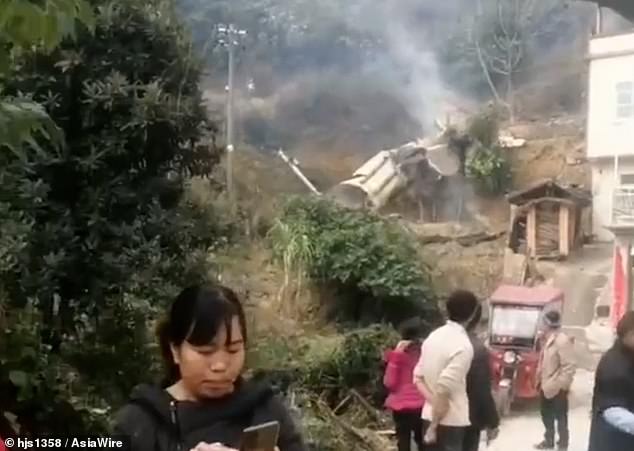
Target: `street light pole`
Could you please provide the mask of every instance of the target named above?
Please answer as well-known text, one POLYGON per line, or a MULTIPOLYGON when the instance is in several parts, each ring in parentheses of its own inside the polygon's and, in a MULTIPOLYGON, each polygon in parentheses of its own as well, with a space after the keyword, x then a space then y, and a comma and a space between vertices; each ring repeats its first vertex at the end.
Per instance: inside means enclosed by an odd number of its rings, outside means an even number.
POLYGON ((232 212, 235 213, 237 207, 233 176, 234 136, 234 83, 235 61, 235 49, 240 45, 240 39, 247 34, 245 30, 240 30, 231 24, 227 26, 221 25, 217 28, 220 36, 220 44, 227 47, 228 57, 228 72, 227 93, 226 116, 226 180, 229 199, 232 212))
POLYGON ((236 212, 236 197, 233 182, 233 156, 234 152, 233 119, 234 93, 234 46, 232 40, 228 47, 228 87, 226 113, 226 148, 227 152, 226 159, 226 182, 232 214, 236 212))

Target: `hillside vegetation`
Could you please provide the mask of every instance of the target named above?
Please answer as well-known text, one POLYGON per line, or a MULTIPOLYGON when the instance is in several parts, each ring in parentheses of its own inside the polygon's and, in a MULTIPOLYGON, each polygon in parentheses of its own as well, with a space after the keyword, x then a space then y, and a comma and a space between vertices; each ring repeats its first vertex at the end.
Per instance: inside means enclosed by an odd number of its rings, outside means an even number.
MULTIPOLYGON (((309 175, 323 191, 347 176, 368 156, 430 132, 439 110, 436 93, 480 110, 480 103, 492 99, 501 113, 500 124, 521 123, 523 111, 515 96, 530 78, 531 62, 549 47, 563 48, 584 29, 587 17, 580 9, 568 13, 552 0, 532 9, 497 17, 485 13, 465 22, 473 2, 453 0, 436 5, 407 0, 391 8, 373 0, 312 2, 301 0, 216 1, 126 0, 14 0, 5 4, 0 22, 0 394, 0 436, 45 434, 74 435, 107 431, 114 413, 137 383, 157 380, 160 368, 153 327, 174 295, 188 283, 220 280, 236 289, 244 299, 255 338, 249 352, 249 376, 276 379, 315 450, 384 449, 388 446, 376 430, 391 427, 382 410, 382 352, 398 340, 393 326, 412 316, 420 316, 431 330, 441 319, 439 299, 460 284, 484 294, 495 280, 501 240, 469 248, 452 243, 424 244, 403 222, 364 211, 350 211, 308 193, 271 151, 280 146, 306 157, 309 175), (250 29, 244 51, 237 56, 237 87, 253 79, 253 89, 237 88, 238 153, 235 170, 239 204, 234 212, 224 188, 222 140, 226 55, 209 31, 228 21, 250 29), (498 20, 515 25, 522 40, 521 53, 505 71, 494 65, 492 41, 505 38, 498 20), (487 269, 487 275, 460 278, 474 265, 487 269), (480 45, 490 56, 488 63, 473 59, 480 45), (434 32, 455 21, 450 38, 434 32), (413 42, 428 42, 429 48, 418 48, 413 42), (202 97, 217 99, 205 106, 202 97)), ((485 213, 499 212, 504 190, 546 170, 526 169, 549 157, 564 165, 557 175, 585 177, 578 163, 571 164, 569 147, 578 149, 577 136, 564 144, 553 136, 508 153, 485 139, 468 166, 485 213)), ((481 1, 488 12, 497 0, 481 1)), ((581 106, 563 102, 571 111, 581 106)))

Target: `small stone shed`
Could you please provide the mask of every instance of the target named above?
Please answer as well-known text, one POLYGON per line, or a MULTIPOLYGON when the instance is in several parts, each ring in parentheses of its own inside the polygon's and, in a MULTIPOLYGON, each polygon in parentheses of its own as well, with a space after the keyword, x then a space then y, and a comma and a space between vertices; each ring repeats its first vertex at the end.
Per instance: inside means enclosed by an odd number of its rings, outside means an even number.
POLYGON ((511 206, 511 224, 508 247, 515 253, 523 254, 533 258, 542 259, 560 259, 568 257, 573 250, 583 246, 587 230, 586 224, 591 202, 591 192, 575 187, 564 186, 552 180, 545 180, 535 183, 525 189, 507 194, 507 199, 511 206))

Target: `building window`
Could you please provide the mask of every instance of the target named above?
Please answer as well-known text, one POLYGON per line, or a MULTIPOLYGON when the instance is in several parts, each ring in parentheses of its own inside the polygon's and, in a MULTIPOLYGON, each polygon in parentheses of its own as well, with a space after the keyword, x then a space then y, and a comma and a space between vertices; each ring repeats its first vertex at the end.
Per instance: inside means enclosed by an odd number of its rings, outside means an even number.
POLYGON ((634 82, 621 82, 616 84, 617 104, 617 118, 621 119, 625 119, 634 117, 634 82))
POLYGON ((626 174, 621 174, 620 177, 620 181, 621 185, 634 185, 634 173, 628 173, 626 174))

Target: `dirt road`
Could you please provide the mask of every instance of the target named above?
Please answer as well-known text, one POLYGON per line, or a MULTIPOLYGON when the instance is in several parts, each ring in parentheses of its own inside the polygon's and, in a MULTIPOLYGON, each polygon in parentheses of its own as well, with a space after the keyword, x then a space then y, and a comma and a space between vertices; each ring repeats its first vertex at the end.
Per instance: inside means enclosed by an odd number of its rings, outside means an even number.
MULTIPOLYGON (((535 444, 541 441, 544 432, 537 405, 531 406, 520 406, 512 415, 503 422, 498 439, 489 446, 488 451, 532 451, 535 444)), ((570 396, 570 413, 569 420, 571 439, 569 451, 587 451, 587 445, 590 423, 590 407, 592 395, 593 379, 593 373, 586 370, 579 370, 576 377, 570 396)), ((486 446, 482 446, 482 450, 487 450, 486 446)))
MULTIPOLYGON (((597 296, 583 294, 591 291, 589 287, 594 283, 595 275, 605 272, 606 259, 602 257, 595 260, 587 259, 582 264, 563 266, 558 273, 558 286, 566 291, 567 304, 564 314, 565 332, 575 338, 578 369, 570 395, 569 425, 571 440, 569 451, 587 451, 590 423, 590 414, 594 381, 594 370, 601 355, 591 351, 585 329, 591 321, 597 296)), ((510 417, 503 422, 498 440, 489 447, 488 451, 531 451, 543 438, 544 429, 541 421, 538 402, 531 405, 517 406, 510 417)), ((611 261, 607 260, 608 268, 611 261)), ((486 445, 480 448, 486 450, 486 445)))

